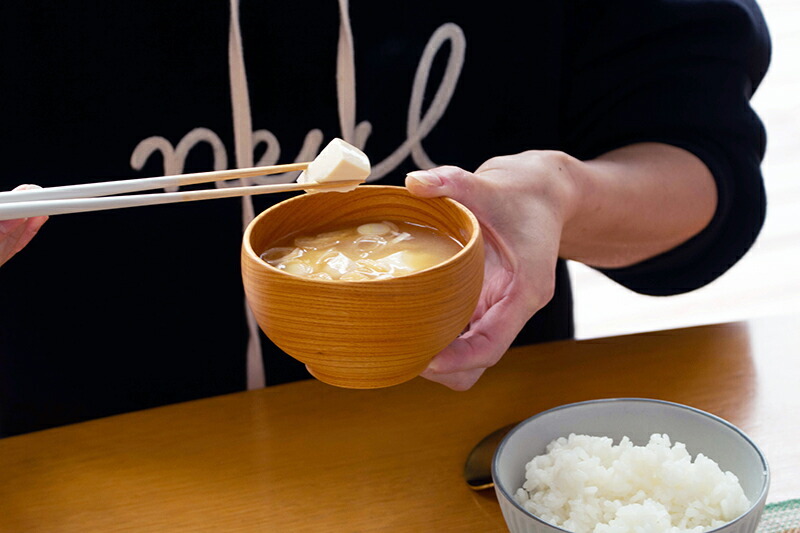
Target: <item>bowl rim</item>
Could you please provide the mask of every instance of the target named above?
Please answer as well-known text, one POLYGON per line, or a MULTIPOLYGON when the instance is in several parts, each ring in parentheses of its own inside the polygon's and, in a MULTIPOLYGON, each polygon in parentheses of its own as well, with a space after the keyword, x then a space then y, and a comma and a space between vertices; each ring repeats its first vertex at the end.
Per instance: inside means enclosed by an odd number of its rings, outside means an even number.
MULTIPOLYGON (((261 259, 260 255, 253 250, 250 237, 253 229, 261 218, 266 217, 271 211, 288 202, 296 201, 306 195, 306 193, 299 194, 272 205, 254 217, 248 224, 242 236, 242 248, 249 258, 257 263, 262 264, 270 268, 272 272, 280 276, 287 276, 294 280, 301 280, 305 282, 341 285, 362 285, 366 284, 407 283, 399 280, 406 280, 450 264, 471 251, 482 237, 482 227, 479 221, 472 211, 461 203, 449 197, 424 198, 411 194, 406 187, 393 185, 365 184, 357 187, 354 191, 360 189, 368 189, 372 190, 381 189, 402 190, 408 192, 409 196, 420 201, 433 200, 440 200, 451 204, 465 215, 474 229, 471 233, 469 240, 462 246, 460 250, 446 260, 424 269, 403 276, 371 280, 310 279, 288 273, 273 267, 261 259)), ((346 194, 352 191, 338 194, 346 194)))
POLYGON ((622 397, 587 400, 560 405, 540 412, 520 422, 502 439, 493 456, 491 471, 495 489, 500 492, 505 500, 522 513, 540 523, 565 533, 574 533, 545 521, 519 504, 514 496, 509 494, 507 489, 499 482, 497 472, 499 460, 503 450, 512 436, 519 431, 522 427, 536 419, 543 417, 554 412, 589 404, 630 402, 631 403, 651 403, 664 405, 693 412, 729 428, 736 433, 755 450, 761 462, 764 474, 761 489, 758 495, 751 503, 747 510, 732 520, 720 526, 708 530, 704 533, 712 533, 732 525, 742 520, 760 506, 763 506, 770 485, 771 475, 768 462, 764 453, 758 446, 744 431, 721 417, 691 406, 670 401, 650 398, 630 397, 622 397))

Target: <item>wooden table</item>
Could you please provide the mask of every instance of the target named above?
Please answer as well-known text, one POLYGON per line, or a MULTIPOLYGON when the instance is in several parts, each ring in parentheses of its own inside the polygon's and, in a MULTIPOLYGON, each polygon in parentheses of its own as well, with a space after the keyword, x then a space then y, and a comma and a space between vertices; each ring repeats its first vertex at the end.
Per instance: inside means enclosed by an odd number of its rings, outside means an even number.
POLYGON ((309 381, 160 408, 0 440, 0 532, 202 531, 304 531, 479 532, 506 531, 493 491, 473 492, 461 480, 463 462, 472 445, 492 429, 560 404, 602 397, 650 397, 684 403, 717 414, 745 430, 767 454, 773 473, 769 502, 800 497, 800 316, 785 316, 744 322, 575 342, 564 342, 514 349, 469 392, 455 392, 421 379, 387 389, 368 391, 344 390, 309 381))

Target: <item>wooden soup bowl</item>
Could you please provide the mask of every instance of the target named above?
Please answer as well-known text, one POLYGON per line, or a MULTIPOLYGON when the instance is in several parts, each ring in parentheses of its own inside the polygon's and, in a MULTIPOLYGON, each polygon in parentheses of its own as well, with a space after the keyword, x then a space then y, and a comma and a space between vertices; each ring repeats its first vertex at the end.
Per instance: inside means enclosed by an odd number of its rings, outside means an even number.
POLYGON ((363 185, 350 192, 303 194, 277 204, 258 215, 244 232, 242 251, 242 274, 247 301, 264 333, 282 350, 305 364, 316 379, 335 386, 364 389, 385 387, 408 381, 425 369, 430 359, 444 348, 465 329, 477 304, 483 281, 484 251, 480 227, 474 215, 457 202, 446 198, 424 199, 413 196, 403 187, 363 185), (403 277, 370 281, 311 280, 283 272, 261 261, 260 254, 290 234, 312 234, 327 227, 375 222, 383 220, 404 221, 436 228, 461 242, 464 246, 458 253, 439 265, 403 277))

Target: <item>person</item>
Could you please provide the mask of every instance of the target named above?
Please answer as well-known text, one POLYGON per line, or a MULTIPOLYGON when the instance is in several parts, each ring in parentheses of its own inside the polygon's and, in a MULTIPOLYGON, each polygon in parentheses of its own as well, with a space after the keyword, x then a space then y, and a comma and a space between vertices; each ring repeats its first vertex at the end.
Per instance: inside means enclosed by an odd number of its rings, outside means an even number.
MULTIPOLYGON (((760 8, 750 0, 538 1, 525 16, 514 2, 479 4, 410 1, 401 3, 319 0, 275 3, 123 1, 82 7, 18 0, 2 4, 4 62, 1 185, 8 190, 25 180, 44 186, 310 160, 327 141, 338 136, 364 149, 373 163, 372 181, 406 186, 417 196, 451 196, 476 212, 487 242, 486 276, 481 299, 468 330, 433 360, 423 376, 459 391, 468 388, 513 345, 573 337, 572 305, 566 260, 583 261, 629 289, 656 296, 695 290, 721 275, 749 250, 763 223, 766 202, 760 164, 765 151, 766 131, 748 102, 766 73, 770 57, 770 39, 760 8)), ((143 408, 310 377, 301 364, 281 353, 258 331, 244 304, 238 261, 242 230, 252 216, 283 197, 267 196, 52 216, 31 243, 0 268, 0 433, 10 435, 143 408)))

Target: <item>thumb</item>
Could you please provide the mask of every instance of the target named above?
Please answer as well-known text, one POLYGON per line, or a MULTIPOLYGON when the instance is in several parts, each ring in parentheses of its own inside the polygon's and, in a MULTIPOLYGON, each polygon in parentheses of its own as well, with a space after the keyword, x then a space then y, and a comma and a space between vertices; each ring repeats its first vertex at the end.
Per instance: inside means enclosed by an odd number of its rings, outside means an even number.
POLYGON ((426 170, 413 171, 407 174, 405 182, 406 187, 413 195, 426 198, 445 196, 452 198, 458 201, 469 195, 469 191, 475 184, 473 174, 455 166, 444 166, 426 170))

